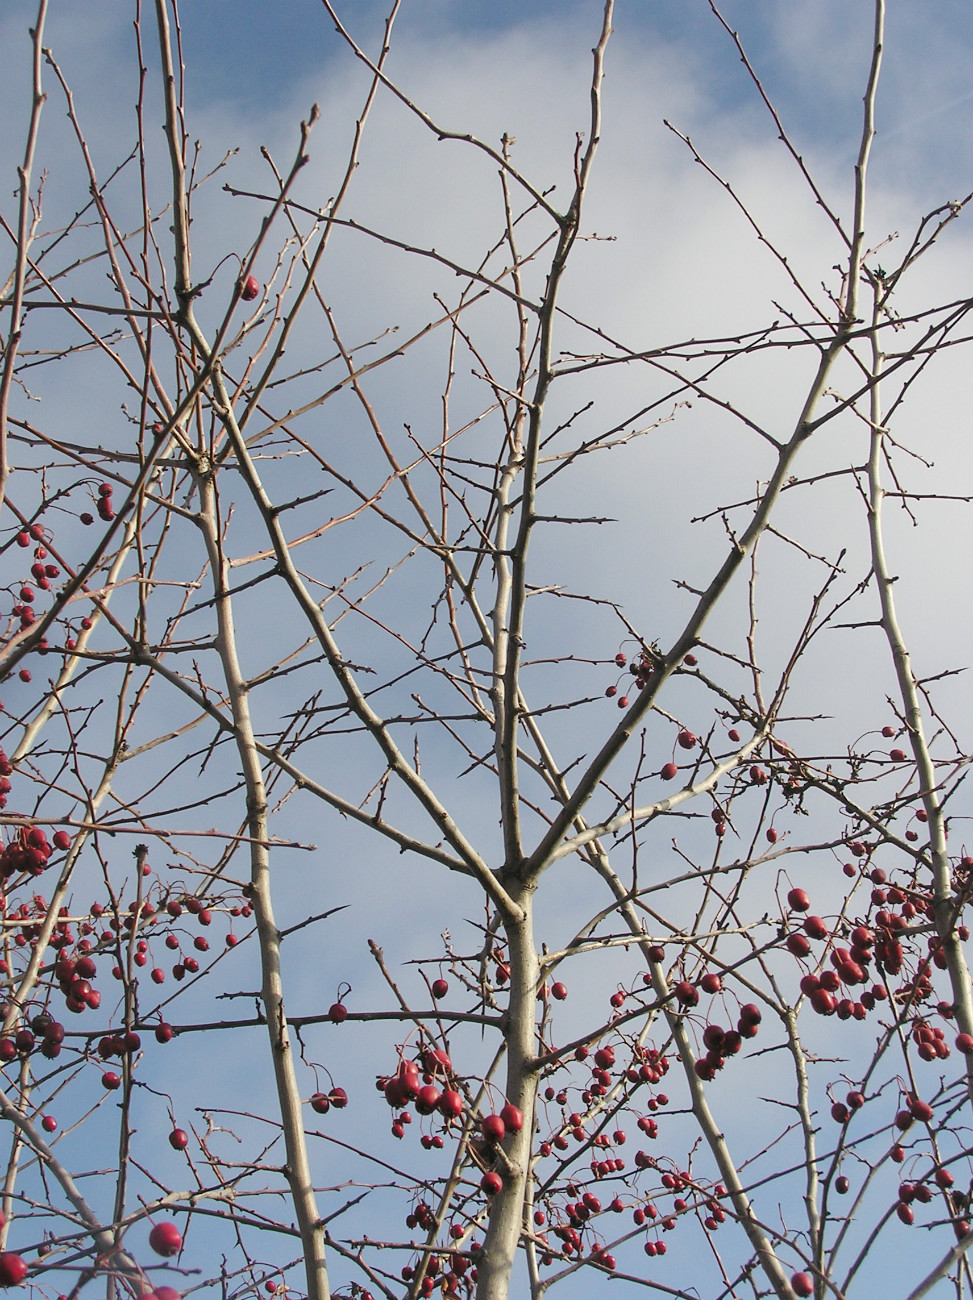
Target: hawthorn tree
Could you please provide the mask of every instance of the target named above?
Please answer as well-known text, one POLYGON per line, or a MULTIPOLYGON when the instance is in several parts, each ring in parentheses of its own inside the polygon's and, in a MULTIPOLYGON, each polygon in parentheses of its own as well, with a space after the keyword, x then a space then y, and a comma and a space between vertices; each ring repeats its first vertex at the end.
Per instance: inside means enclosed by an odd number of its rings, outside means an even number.
MULTIPOLYGON (((613 1, 584 6, 594 48, 565 152, 524 162, 512 130, 493 139, 413 97, 410 60, 396 58, 400 0, 371 28, 354 5, 307 7, 316 38, 331 41, 347 120, 311 108, 286 158, 222 159, 194 141, 192 41, 172 0, 134 5, 130 64, 77 101, 40 0, 29 32, 23 145, 5 231, 0 432, 5 619, 1 797, 4 1016, 0 1105, 6 1142, 0 1282, 48 1295, 300 1294, 351 1297, 626 1295, 871 1297, 969 1294, 973 1006, 965 950, 971 883, 963 784, 969 756, 956 636, 926 636, 930 609, 947 601, 964 486, 930 464, 939 434, 923 419, 952 383, 971 305, 948 260, 970 196, 937 193, 895 237, 868 205, 887 16, 880 0, 860 49, 855 154, 816 173, 729 19, 712 4, 705 15, 782 159, 774 187, 813 232, 782 243, 775 213, 677 119, 635 125, 612 114, 613 1), (627 217, 599 179, 600 153, 637 132, 658 136, 732 230, 733 258, 767 276, 736 304, 734 263, 706 282, 719 327, 686 262, 676 268, 687 294, 611 319, 642 254, 610 228, 627 217), (367 182, 370 141, 388 130, 420 189, 367 182)), ((677 226, 645 232, 664 266, 677 226)))

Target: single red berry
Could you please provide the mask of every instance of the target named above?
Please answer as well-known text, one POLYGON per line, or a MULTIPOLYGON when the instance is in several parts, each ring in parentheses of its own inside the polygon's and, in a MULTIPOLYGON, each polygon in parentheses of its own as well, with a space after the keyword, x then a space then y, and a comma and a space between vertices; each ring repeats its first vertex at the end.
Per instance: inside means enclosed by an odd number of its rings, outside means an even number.
POLYGON ((444 979, 440 978, 433 981, 431 988, 432 996, 436 999, 440 999, 446 996, 448 992, 448 982, 444 979))
POLYGON ((117 1090, 121 1085, 121 1080, 118 1074, 112 1071, 107 1071, 103 1073, 101 1081, 103 1087, 107 1090, 117 1090))
POLYGON ((678 772, 677 766, 671 762, 667 762, 662 768, 660 772, 661 780, 668 781, 674 778, 678 772))
POLYGON ((189 1138, 187 1132, 179 1128, 175 1128, 170 1133, 168 1139, 170 1146, 175 1150, 184 1150, 188 1145, 189 1138))
POLYGON ((340 1002, 335 1002, 329 1009, 328 1015, 333 1024, 340 1024, 347 1018, 348 1014, 347 1008, 340 1002))
POLYGON ((799 1272, 792 1275, 791 1282, 791 1287, 797 1297, 807 1298, 813 1295, 814 1286, 811 1276, 805 1272, 799 1272))
POLYGON ((42 1117, 41 1125, 44 1130, 49 1133, 54 1133, 57 1129, 57 1120, 52 1116, 46 1115, 42 1117))
POLYGON ((917 1097, 909 1096, 907 1100, 908 1109, 914 1117, 922 1122, 929 1122, 933 1116, 933 1108, 926 1102, 917 1097))
POLYGON ((510 1103, 506 1103, 498 1115, 507 1131, 516 1133, 522 1129, 524 1117, 522 1111, 510 1103))
POLYGON ((166 1257, 174 1256, 180 1250, 182 1243, 182 1237, 175 1223, 168 1221, 162 1221, 153 1227, 149 1236, 149 1244, 153 1251, 161 1256, 166 1257))
POLYGON ((326 1114, 330 1108, 330 1100, 324 1093, 316 1092, 310 1099, 310 1104, 312 1108, 317 1114, 326 1114))
POLYGON ((416 1109, 420 1115, 430 1115, 437 1107, 441 1098, 440 1090, 432 1083, 422 1086, 416 1098, 416 1109))
POLYGON ((555 982, 551 987, 551 994, 554 999, 561 1001, 566 999, 567 995, 567 987, 561 982, 555 982))
POLYGON ((260 291, 260 286, 256 277, 250 274, 242 284, 240 288, 240 296, 245 301, 252 301, 257 297, 260 291))
POLYGON ((499 1174, 493 1171, 485 1173, 481 1181, 481 1187, 487 1196, 492 1196, 498 1193, 502 1188, 502 1180, 499 1174))
POLYGON ((677 983, 673 988, 673 992, 679 1002, 683 1006, 695 1006, 698 1002, 699 995, 694 986, 688 981, 683 980, 677 983))
POLYGON ((481 1130, 488 1141, 495 1143, 502 1141, 506 1131, 505 1120, 496 1114, 484 1117, 481 1122, 481 1130))
POLYGON ((28 1266, 21 1256, 10 1252, 5 1252, 0 1255, 0 1286, 5 1287, 18 1286, 22 1283, 28 1272, 28 1266))
POLYGON ((463 1097, 457 1090, 447 1089, 442 1094, 438 1103, 439 1112, 448 1119, 458 1117, 463 1111, 463 1097))
POLYGON ((697 737, 687 729, 682 729, 677 735, 677 742, 679 746, 687 750, 693 749, 697 743, 697 737))

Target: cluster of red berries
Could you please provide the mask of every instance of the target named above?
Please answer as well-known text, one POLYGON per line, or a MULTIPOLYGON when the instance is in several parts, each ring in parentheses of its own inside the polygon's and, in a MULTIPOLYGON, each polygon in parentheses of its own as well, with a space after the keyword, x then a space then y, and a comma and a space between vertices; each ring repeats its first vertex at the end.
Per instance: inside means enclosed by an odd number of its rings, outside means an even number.
POLYGON ((310 1099, 310 1105, 317 1114, 326 1114, 330 1108, 343 1109, 348 1105, 348 1096, 346 1090, 339 1086, 332 1086, 331 1090, 326 1093, 319 1091, 314 1093, 310 1099))
MULTIPOLYGON (((432 1252, 425 1254, 417 1264, 403 1266, 401 1278, 414 1286, 418 1295, 429 1298, 437 1288, 444 1297, 457 1297, 461 1291, 469 1296, 477 1280, 477 1269, 472 1263, 481 1248, 478 1242, 471 1240, 467 1254, 455 1249, 441 1256, 432 1252), (417 1282, 417 1274, 421 1272, 421 1280, 417 1282)), ((428 1232, 435 1228, 435 1218, 428 1205, 420 1201, 406 1219, 406 1226, 428 1232)), ((468 1230, 460 1224, 452 1224, 449 1235, 457 1242, 468 1230)), ((361 1290, 353 1292, 357 1300, 372 1300, 370 1293, 361 1290)))
POLYGON ((57 831, 53 837, 53 844, 49 842, 43 828, 38 826, 20 826, 0 852, 0 881, 22 873, 31 877, 39 876, 44 870, 54 850, 66 851, 71 845, 71 836, 65 831, 57 831))
POLYGON ((113 488, 112 484, 106 481, 99 485, 96 503, 96 509, 99 516, 103 521, 108 522, 112 521, 116 515, 112 505, 112 499, 113 488))
MULTIPOLYGON (((380 1076, 376 1081, 377 1090, 382 1091, 389 1106, 398 1113, 394 1117, 391 1131, 396 1138, 403 1138, 406 1125, 411 1123, 412 1117, 406 1107, 413 1103, 418 1114, 425 1117, 438 1112, 448 1124, 463 1114, 464 1102, 461 1094, 453 1085, 452 1061, 443 1049, 429 1047, 422 1050, 419 1063, 404 1057, 400 1061, 395 1074, 391 1076, 380 1076)), ((440 1148, 443 1144, 441 1137, 434 1135, 423 1146, 440 1148)))
MULTIPOLYGON (((628 664, 628 671, 635 679, 634 686, 637 691, 643 691, 656 669, 652 659, 647 650, 643 648, 637 658, 628 663, 627 656, 621 650, 615 657, 615 665, 622 670, 628 664)), ((619 708, 624 709, 629 706, 630 701, 628 695, 622 694, 617 701, 619 708)), ((607 698, 614 698, 618 692, 618 687, 617 684, 608 686, 605 692, 607 698)))
MULTIPOLYGON (((47 548, 42 544, 46 539, 45 529, 40 525, 35 523, 25 530, 18 532, 15 539, 18 546, 27 549, 35 541, 34 559, 30 569, 30 579, 39 590, 46 591, 50 589, 51 582, 60 575, 60 569, 50 559, 47 548)), ((36 594, 31 582, 26 579, 20 585, 17 603, 12 606, 11 614, 19 620, 21 632, 33 626, 37 617, 34 605, 36 594)), ((20 669, 18 673, 20 680, 26 683, 31 681, 31 671, 26 667, 20 669)), ((47 638, 41 638, 37 645, 40 653, 46 653, 49 648, 47 638)))
MULTIPOLYGON (((8 1036, 0 1038, 0 1064, 7 1064, 31 1054, 36 1049, 49 1059, 54 1059, 60 1054, 65 1032, 64 1026, 47 1012, 41 1012, 32 1017, 29 1022, 18 1029, 12 1038, 8 1036)), ((3 1012, 6 1020, 7 1010, 3 1012)))

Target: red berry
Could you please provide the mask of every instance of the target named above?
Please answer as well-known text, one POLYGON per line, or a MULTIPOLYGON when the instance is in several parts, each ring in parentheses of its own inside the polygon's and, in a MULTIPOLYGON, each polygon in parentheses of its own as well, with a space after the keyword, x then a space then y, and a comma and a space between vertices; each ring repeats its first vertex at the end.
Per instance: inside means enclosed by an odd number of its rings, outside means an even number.
POLYGON ((326 1114, 330 1108, 330 1100, 324 1093, 316 1092, 310 1099, 310 1104, 312 1108, 317 1114, 326 1114))
POLYGON ((437 1106, 441 1114, 447 1118, 457 1118, 463 1111, 463 1099, 459 1091, 448 1089, 442 1093, 437 1106))
POLYGON ((101 1082, 103 1087, 107 1090, 117 1090, 121 1085, 121 1080, 118 1074, 112 1071, 106 1071, 102 1076, 101 1082))
POLYGON ((812 1296, 814 1288, 812 1279, 808 1273, 800 1272, 792 1275, 791 1282, 791 1286, 796 1296, 804 1298, 812 1296))
POLYGON ((929 1104, 917 1097, 910 1096, 907 1100, 907 1104, 910 1112, 917 1119, 923 1122, 927 1122, 931 1120, 933 1116, 933 1109, 929 1104))
POLYGON ((41 1125, 44 1130, 49 1133, 54 1133, 57 1129, 57 1120, 52 1116, 46 1115, 42 1117, 41 1125))
POLYGON ((668 761, 662 768, 660 772, 660 776, 662 780, 667 781, 672 779, 678 774, 678 769, 674 763, 668 761))
POLYGON ((810 904, 809 896, 805 890, 801 888, 793 888, 788 893, 787 897, 788 905, 792 910, 804 912, 808 911, 810 904))
POLYGON ((257 297, 260 291, 260 286, 256 277, 250 274, 242 284, 240 290, 240 296, 245 301, 252 301, 257 297))
POLYGON ((618 707, 623 710, 627 708, 630 702, 628 697, 626 695, 622 695, 618 700, 618 707))
POLYGON ((328 1015, 333 1024, 340 1024, 347 1018, 348 1014, 347 1008, 341 1002, 335 1002, 329 1009, 328 1015))
POLYGON ((182 1237, 175 1223, 168 1221, 162 1221, 153 1227, 149 1236, 149 1244, 153 1251, 163 1257, 169 1257, 177 1254, 182 1244, 182 1237))
POLYGON ((175 1128, 170 1133, 168 1139, 170 1146, 175 1150, 184 1150, 188 1145, 189 1138, 187 1132, 179 1128, 175 1128))
POLYGON ((728 733, 728 738, 731 742, 735 743, 739 742, 740 738, 738 731, 732 728, 728 733))
POLYGON ((508 1102, 501 1110, 499 1116, 507 1131, 517 1133, 523 1128, 523 1117, 522 1110, 508 1102))
POLYGON ((556 1000, 565 1000, 567 996, 567 990, 565 985, 561 982, 556 982, 551 987, 551 995, 556 1000))
POLYGON ((684 1006, 695 1006, 698 1002, 698 993, 692 984, 685 980, 679 982, 673 987, 673 991, 680 1004, 684 1006))
POLYGON ((419 1087, 419 1071, 415 1062, 407 1060, 401 1060, 395 1081, 408 1101, 418 1095, 419 1087))
POLYGON ((500 1175, 495 1172, 487 1172, 483 1177, 481 1181, 481 1187, 487 1196, 492 1196, 498 1193, 502 1188, 502 1180, 500 1175))
POLYGON ((430 1115, 437 1107, 441 1098, 440 1090, 433 1084, 427 1084, 420 1088, 415 1104, 419 1115, 430 1115))
POLYGON ((440 999, 446 996, 448 992, 448 984, 445 979, 439 978, 433 982, 431 987, 432 995, 435 999, 440 999))
POLYGON ((481 1122, 481 1129, 485 1138, 489 1141, 495 1143, 499 1143, 505 1135, 506 1129, 505 1121, 499 1115, 494 1115, 485 1116, 481 1122))
POLYGON ((67 851, 71 846, 72 840, 70 834, 62 829, 53 834, 53 841, 54 847, 62 851, 67 851))
POLYGON ((21 1256, 8 1252, 0 1254, 0 1286, 5 1287, 18 1286, 22 1283, 28 1272, 28 1266, 21 1256))
POLYGON ((682 729, 677 735, 677 742, 680 747, 689 750, 693 749, 697 743, 697 737, 687 729, 682 729))

